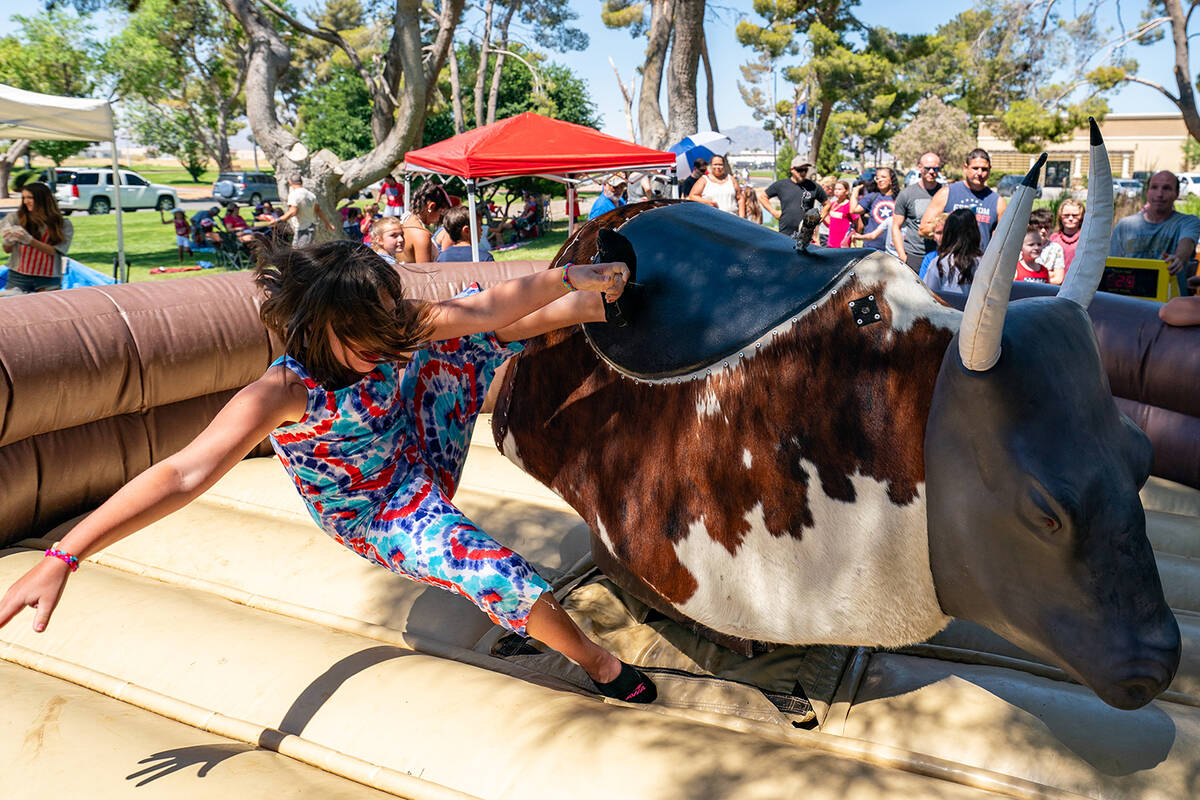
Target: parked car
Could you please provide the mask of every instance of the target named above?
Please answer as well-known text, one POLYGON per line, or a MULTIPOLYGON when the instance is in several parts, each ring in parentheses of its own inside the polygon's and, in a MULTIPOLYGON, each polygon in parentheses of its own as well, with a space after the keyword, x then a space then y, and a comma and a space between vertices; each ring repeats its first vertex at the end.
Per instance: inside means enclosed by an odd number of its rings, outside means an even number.
MULTIPOLYGON (((113 170, 109 168, 77 168, 58 171, 56 199, 61 210, 67 215, 75 211, 85 211, 91 214, 107 214, 115 205, 113 190, 113 170)), ((176 190, 170 186, 154 184, 132 171, 121 170, 121 193, 120 198, 123 210, 152 209, 167 211, 174 209, 180 203, 176 190)))
POLYGON ((1200 196, 1200 173, 1192 172, 1182 172, 1177 174, 1180 183, 1179 190, 1179 197, 1182 198, 1189 196, 1200 196))
POLYGON ((235 171, 220 173, 212 189, 214 199, 223 202, 237 201, 257 205, 264 201, 276 202, 280 200, 276 178, 272 173, 235 171))
POLYGON ((1118 178, 1113 178, 1113 185, 1114 197, 1124 196, 1130 198, 1136 198, 1143 193, 1143 186, 1142 182, 1132 179, 1118 178))
MULTIPOLYGON (((994 188, 1000 196, 1007 197, 1011 196, 1018 185, 1020 185, 1024 178, 1023 174, 1012 173, 1001 176, 1001 177, 994 188)), ((1039 199, 1042 195, 1042 188, 1039 184, 1036 191, 1035 197, 1039 199)))

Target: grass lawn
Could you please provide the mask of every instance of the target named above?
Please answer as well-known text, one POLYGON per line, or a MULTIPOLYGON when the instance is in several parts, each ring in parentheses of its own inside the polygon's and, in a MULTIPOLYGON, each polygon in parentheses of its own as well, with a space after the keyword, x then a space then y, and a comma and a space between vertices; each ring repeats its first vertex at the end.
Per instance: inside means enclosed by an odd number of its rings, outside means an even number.
MULTIPOLYGON (((220 269, 151 275, 150 268, 179 266, 172 225, 161 223, 158 212, 142 210, 124 213, 124 236, 130 281, 158 280, 201 274, 214 274, 225 271, 220 269)), ((74 227, 74 237, 70 257, 107 275, 113 275, 113 261, 116 251, 116 214, 91 215, 75 213, 68 218, 74 227)), ((566 221, 555 222, 551 231, 533 243, 517 249, 493 254, 497 260, 550 260, 566 240, 566 221)), ((199 260, 216 263, 215 253, 199 253, 184 259, 184 266, 196 265, 199 260)))

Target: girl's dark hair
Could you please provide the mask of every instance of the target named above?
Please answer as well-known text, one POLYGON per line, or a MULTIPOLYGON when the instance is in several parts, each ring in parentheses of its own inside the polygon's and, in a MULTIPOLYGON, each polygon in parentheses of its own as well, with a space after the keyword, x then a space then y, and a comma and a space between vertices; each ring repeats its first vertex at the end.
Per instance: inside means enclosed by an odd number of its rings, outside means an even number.
POLYGON ((1054 219, 1053 212, 1048 208, 1038 208, 1031 211, 1028 225, 1037 228, 1045 227, 1048 228, 1052 227, 1054 219))
POLYGON ((423 211, 429 203, 434 203, 434 209, 448 209, 452 205, 448 194, 443 185, 432 180, 427 180, 413 193, 412 206, 418 211, 423 211))
POLYGON ((48 230, 48 244, 57 245, 64 241, 64 218, 50 189, 46 184, 39 182, 30 182, 21 187, 22 192, 30 192, 34 201, 34 207, 32 211, 26 209, 24 202, 20 203, 17 210, 17 223, 34 237, 39 239, 48 230))
POLYGON ((360 353, 370 353, 376 363, 394 362, 407 363, 412 352, 428 340, 431 330, 431 303, 406 299, 400 274, 362 243, 340 240, 296 248, 271 243, 269 237, 256 244, 257 267, 254 280, 265 296, 260 312, 263 323, 283 340, 285 352, 303 365, 315 381, 328 388, 342 388, 363 377, 338 360, 331 345, 331 332, 344 345, 360 353))
POLYGON ((974 211, 969 208, 960 208, 951 212, 945 220, 941 243, 935 265, 943 282, 948 281, 950 277, 956 275, 958 285, 964 286, 972 282, 978 258, 982 255, 980 234, 974 211))

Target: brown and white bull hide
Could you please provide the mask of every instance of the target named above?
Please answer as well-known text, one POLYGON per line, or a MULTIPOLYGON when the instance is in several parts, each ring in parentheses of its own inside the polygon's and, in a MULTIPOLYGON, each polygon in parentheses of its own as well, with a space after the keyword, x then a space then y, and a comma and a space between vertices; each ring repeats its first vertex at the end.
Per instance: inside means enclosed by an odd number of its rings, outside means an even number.
MULTIPOLYGON (((835 290, 732 358, 690 381, 639 382, 623 376, 597 357, 578 327, 535 339, 510 367, 493 422, 498 444, 507 457, 562 496, 591 526, 595 561, 617 582, 666 615, 735 640, 897 646, 926 639, 949 623, 939 605, 930 568, 926 528, 923 440, 936 375, 962 315, 934 298, 912 271, 888 255, 876 254, 859 261, 835 290), (860 328, 854 323, 847 301, 874 295, 883 321, 860 328)), ((555 264, 592 260, 598 223, 589 223, 558 257, 555 264)), ((627 219, 639 210, 620 209, 627 219)))

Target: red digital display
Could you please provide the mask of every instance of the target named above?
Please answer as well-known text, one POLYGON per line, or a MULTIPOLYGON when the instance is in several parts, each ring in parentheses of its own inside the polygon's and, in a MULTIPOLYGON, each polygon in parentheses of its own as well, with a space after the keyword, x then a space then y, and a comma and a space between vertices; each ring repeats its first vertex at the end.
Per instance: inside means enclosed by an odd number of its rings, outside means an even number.
POLYGON ((1100 282, 1099 290, 1124 295, 1151 298, 1156 298, 1158 293, 1159 270, 1152 269, 1127 267, 1106 267, 1100 282))

